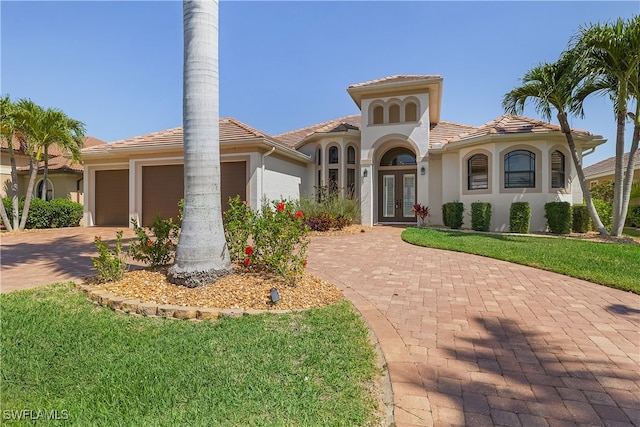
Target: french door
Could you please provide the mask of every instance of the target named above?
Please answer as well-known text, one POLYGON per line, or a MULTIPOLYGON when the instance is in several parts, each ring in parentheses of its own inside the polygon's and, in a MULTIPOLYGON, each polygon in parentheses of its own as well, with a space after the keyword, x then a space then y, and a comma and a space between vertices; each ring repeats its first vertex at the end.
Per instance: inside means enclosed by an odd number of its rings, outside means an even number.
POLYGON ((413 212, 413 207, 416 202, 416 174, 415 170, 379 170, 378 201, 378 222, 414 222, 416 218, 413 212))

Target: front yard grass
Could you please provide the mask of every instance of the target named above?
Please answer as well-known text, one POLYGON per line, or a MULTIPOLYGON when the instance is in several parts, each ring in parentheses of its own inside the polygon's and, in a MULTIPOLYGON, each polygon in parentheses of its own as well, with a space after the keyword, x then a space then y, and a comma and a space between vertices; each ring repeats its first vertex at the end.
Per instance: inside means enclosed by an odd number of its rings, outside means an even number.
POLYGON ((24 425, 24 421, 10 421, 10 414, 25 410, 57 412, 57 416, 69 419, 52 423, 88 426, 143 426, 184 425, 197 426, 372 425, 378 423, 375 417, 377 400, 370 388, 380 374, 365 325, 348 301, 308 311, 281 315, 265 314, 200 322, 134 317, 93 305, 68 282, 0 295, 2 313, 0 406, 3 411, 3 425, 24 425))
POLYGON ((640 245, 604 243, 564 238, 540 237, 505 235, 490 233, 479 233, 444 230, 409 228, 402 233, 402 239, 409 243, 422 246, 475 254, 539 268, 586 280, 615 288, 640 294, 640 245))

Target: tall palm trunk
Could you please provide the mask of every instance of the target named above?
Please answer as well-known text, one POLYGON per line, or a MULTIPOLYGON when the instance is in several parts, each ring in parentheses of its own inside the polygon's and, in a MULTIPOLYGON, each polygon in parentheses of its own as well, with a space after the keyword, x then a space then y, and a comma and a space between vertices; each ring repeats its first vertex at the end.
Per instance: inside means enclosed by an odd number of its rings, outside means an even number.
POLYGON ((183 0, 184 33, 183 106, 184 174, 185 193, 183 222, 174 264, 169 275, 171 282, 191 287, 209 283, 231 271, 230 257, 227 250, 222 219, 221 202, 219 136, 218 37, 218 0, 183 0))
POLYGON ((623 196, 624 169, 623 165, 624 151, 624 136, 626 113, 625 109, 619 108, 617 115, 616 155, 615 162, 614 178, 615 186, 614 184, 613 213, 613 222, 611 234, 614 236, 620 236, 624 225, 625 218, 621 217, 623 209, 623 196))
POLYGON ((11 175, 12 181, 11 185, 12 205, 12 210, 13 214, 12 219, 13 224, 12 226, 13 230, 18 230, 20 221, 19 212, 18 182, 17 167, 15 158, 12 152, 11 154, 10 160, 11 170, 11 175))
POLYGON ((19 226, 18 230, 24 230, 25 228, 33 192, 39 165, 34 156, 30 156, 30 175, 27 190, 25 197, 25 201, 19 226))
POLYGON ((601 235, 608 235, 607 231, 599 217, 592 200, 588 186, 586 185, 586 181, 580 157, 578 154, 568 121, 566 112, 560 110, 557 115, 562 131, 565 135, 569 146, 572 159, 578 175, 578 179, 580 184, 588 211, 596 227, 601 235))
POLYGON ((46 201, 47 199, 48 187, 48 146, 45 146, 43 155, 44 155, 43 181, 42 189, 41 196, 40 194, 41 199, 46 201))

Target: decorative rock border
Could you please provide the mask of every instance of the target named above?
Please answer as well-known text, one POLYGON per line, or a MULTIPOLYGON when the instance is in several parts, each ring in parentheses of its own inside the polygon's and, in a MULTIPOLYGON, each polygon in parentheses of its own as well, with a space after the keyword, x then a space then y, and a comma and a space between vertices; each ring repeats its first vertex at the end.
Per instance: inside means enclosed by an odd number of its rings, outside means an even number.
POLYGON ((76 288, 83 292, 88 299, 99 305, 110 308, 115 311, 121 313, 127 313, 133 316, 154 317, 184 320, 216 320, 222 317, 240 317, 246 315, 261 314, 265 313, 280 314, 289 313, 304 310, 281 310, 277 309, 271 310, 245 309, 226 309, 184 306, 150 303, 116 295, 97 286, 89 285, 82 283, 76 283, 76 288))

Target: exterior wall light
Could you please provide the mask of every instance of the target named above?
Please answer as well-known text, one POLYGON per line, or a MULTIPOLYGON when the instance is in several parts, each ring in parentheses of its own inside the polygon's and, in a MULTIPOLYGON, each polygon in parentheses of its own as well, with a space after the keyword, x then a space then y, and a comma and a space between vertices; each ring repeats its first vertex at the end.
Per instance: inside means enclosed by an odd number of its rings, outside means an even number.
POLYGON ((420 174, 423 175, 425 175, 426 171, 424 166, 422 166, 420 170, 420 174))
POLYGON ((368 169, 364 169, 363 173, 363 177, 366 178, 367 178, 368 174, 368 169))

